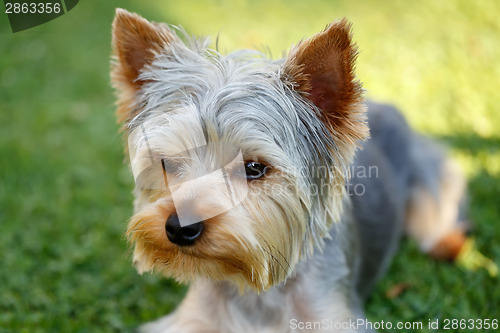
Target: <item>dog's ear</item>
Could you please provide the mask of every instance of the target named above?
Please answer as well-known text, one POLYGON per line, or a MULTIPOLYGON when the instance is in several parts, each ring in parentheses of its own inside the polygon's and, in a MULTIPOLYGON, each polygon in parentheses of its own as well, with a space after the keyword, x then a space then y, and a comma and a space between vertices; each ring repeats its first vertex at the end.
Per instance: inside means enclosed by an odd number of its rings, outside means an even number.
POLYGON ((321 112, 321 118, 331 131, 333 136, 345 143, 356 145, 358 141, 367 137, 368 131, 365 121, 365 111, 363 105, 363 91, 361 83, 357 80, 354 72, 355 62, 357 55, 357 45, 351 41, 351 26, 345 18, 331 24, 323 31, 293 47, 283 67, 284 80, 293 85, 294 89, 311 101, 321 112))
POLYGON ((112 42, 113 50, 117 61, 113 70, 113 80, 120 80, 138 90, 143 83, 139 78, 140 70, 152 62, 156 54, 166 47, 172 41, 173 37, 172 33, 163 25, 150 22, 135 13, 131 13, 123 9, 117 8, 112 28, 112 42))
POLYGON ((153 61, 155 56, 169 45, 175 38, 171 31, 164 25, 150 22, 135 13, 131 13, 123 9, 117 8, 112 27, 112 45, 114 57, 111 74, 112 81, 119 94, 119 107, 118 114, 120 122, 132 116, 133 110, 125 110, 130 107, 136 92, 145 83, 140 78, 141 70, 153 61))

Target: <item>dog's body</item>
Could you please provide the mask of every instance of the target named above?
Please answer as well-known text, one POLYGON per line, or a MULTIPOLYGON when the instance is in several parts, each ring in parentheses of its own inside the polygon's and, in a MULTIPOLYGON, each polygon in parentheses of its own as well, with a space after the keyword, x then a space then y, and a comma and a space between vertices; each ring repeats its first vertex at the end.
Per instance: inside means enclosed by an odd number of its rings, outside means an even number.
POLYGON ((400 114, 392 107, 368 103, 368 122, 372 139, 367 140, 367 123, 361 87, 353 72, 356 49, 350 40, 349 25, 344 21, 334 23, 323 32, 295 47, 284 62, 272 62, 248 53, 239 53, 225 57, 206 51, 204 44, 190 39, 189 47, 178 39, 168 27, 148 22, 134 14, 118 10, 113 32, 114 45, 118 60, 113 71, 113 80, 120 93, 119 114, 129 138, 130 157, 137 185, 134 216, 127 232, 135 246, 134 261, 140 271, 158 270, 183 282, 191 282, 187 296, 175 312, 142 328, 144 332, 185 333, 254 332, 265 333, 313 331, 370 332, 372 327, 364 319, 362 304, 374 283, 386 270, 404 231, 416 239, 422 250, 440 257, 452 258, 460 247, 463 231, 459 213, 464 187, 460 175, 438 146, 412 132, 400 114), (245 168, 244 182, 230 164, 239 159, 245 168), (361 145, 363 149, 354 157, 355 149, 361 145), (222 170, 222 177, 213 176, 222 170))
MULTIPOLYGON (((352 176, 348 186, 351 202, 344 209, 343 218, 338 227, 333 228, 322 252, 316 252, 313 257, 297 266, 295 274, 285 283, 259 294, 252 292, 239 295, 237 288, 228 282, 197 281, 191 285, 188 294, 176 313, 144 326, 143 332, 255 332, 264 333, 313 331, 370 332, 372 325, 364 319, 362 304, 374 283, 383 275, 396 251, 404 231, 408 206, 412 198, 412 191, 420 186, 437 195, 442 195, 443 188, 437 188, 441 178, 450 177, 450 181, 457 182, 447 200, 453 205, 459 203, 454 201, 462 195, 461 178, 451 166, 446 170, 446 160, 440 147, 410 131, 407 124, 398 111, 390 106, 368 103, 368 117, 372 138, 364 143, 351 167, 352 176)), ((440 218, 432 207, 422 212, 436 228, 431 230, 433 235, 439 231, 440 224, 453 222, 440 218)))

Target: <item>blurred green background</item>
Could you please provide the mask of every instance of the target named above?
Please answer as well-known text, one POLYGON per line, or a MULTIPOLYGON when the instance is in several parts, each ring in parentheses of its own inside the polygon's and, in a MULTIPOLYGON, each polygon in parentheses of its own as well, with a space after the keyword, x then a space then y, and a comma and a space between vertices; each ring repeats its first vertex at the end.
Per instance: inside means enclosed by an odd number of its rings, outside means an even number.
MULTIPOLYGON (((42 26, 12 34, 4 10, 0 17, 0 332, 128 332, 139 324, 168 313, 182 298, 185 289, 173 282, 154 275, 139 276, 130 265, 130 254, 123 233, 132 209, 132 176, 123 161, 122 143, 114 117, 113 94, 109 81, 110 26, 116 6, 138 12, 149 19, 184 26, 190 33, 219 36, 219 51, 225 52, 244 47, 257 48, 278 57, 294 43, 319 31, 337 17, 346 16, 354 23, 354 35, 360 47, 358 71, 370 98, 394 104, 401 108, 414 127, 447 143, 465 171, 470 183, 471 218, 475 221, 478 248, 499 263, 500 175, 500 92, 500 0, 347 1, 280 1, 276 0, 150 1, 109 0, 105 1, 82 1, 69 13, 42 26)), ((378 321, 421 321, 425 324, 430 319, 458 319, 499 318, 500 294, 497 278, 492 278, 483 270, 472 272, 450 264, 438 263, 420 254, 413 242, 405 242, 394 264, 367 304, 368 318, 378 321), (410 287, 396 298, 388 298, 385 292, 402 283, 410 287)))

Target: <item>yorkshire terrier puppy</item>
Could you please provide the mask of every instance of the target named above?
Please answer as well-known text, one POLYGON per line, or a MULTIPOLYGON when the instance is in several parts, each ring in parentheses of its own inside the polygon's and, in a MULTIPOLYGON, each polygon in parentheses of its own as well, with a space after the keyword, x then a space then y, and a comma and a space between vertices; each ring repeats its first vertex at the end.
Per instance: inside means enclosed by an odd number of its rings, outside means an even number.
POLYGON ((113 23, 113 61, 112 80, 118 94, 118 117, 128 142, 128 152, 135 181, 135 211, 126 233, 134 247, 133 260, 139 272, 158 271, 190 286, 187 296, 174 313, 142 327, 140 332, 187 333, 262 333, 334 331, 341 332, 369 332, 373 330, 363 313, 363 302, 374 283, 385 271, 404 231, 416 239, 422 250, 444 258, 453 258, 463 243, 462 204, 465 185, 460 174, 437 145, 411 131, 400 114, 390 106, 364 103, 362 86, 354 72, 357 48, 351 39, 351 25, 344 19, 332 23, 322 32, 293 46, 285 60, 271 61, 255 51, 240 51, 224 56, 208 48, 208 40, 191 38, 180 29, 149 21, 119 8, 113 23))

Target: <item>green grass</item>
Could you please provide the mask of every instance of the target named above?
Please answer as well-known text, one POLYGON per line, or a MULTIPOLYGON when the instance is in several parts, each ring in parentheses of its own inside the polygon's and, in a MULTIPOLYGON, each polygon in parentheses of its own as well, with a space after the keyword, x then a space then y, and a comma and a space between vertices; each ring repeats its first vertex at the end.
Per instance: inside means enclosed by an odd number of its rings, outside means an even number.
MULTIPOLYGON (((402 109, 414 127, 446 142, 465 171, 470 183, 471 218, 474 222, 478 248, 489 257, 500 263, 500 229, 497 224, 500 219, 500 136, 497 129, 500 125, 498 82, 500 76, 499 1, 278 1, 270 0, 170 1, 144 2, 122 1, 81 2, 72 12, 42 26, 15 34, 11 33, 4 13, 0 13, 0 219, 0 332, 129 332, 140 323, 160 316, 171 310, 182 298, 185 288, 155 275, 139 276, 130 265, 130 253, 123 234, 131 209, 132 176, 123 162, 122 143, 114 118, 113 95, 109 82, 110 25, 115 4, 139 12, 151 19, 184 26, 189 32, 214 36, 220 33, 219 49, 223 51, 246 47, 268 48, 276 58, 293 43, 320 30, 336 17, 347 16, 354 24, 355 38, 360 46, 358 72, 371 98, 396 104, 402 109)), ((489 277, 485 271, 470 272, 453 265, 437 263, 420 254, 413 243, 405 242, 389 273, 380 283, 367 305, 367 316, 376 321, 427 321, 434 318, 499 318, 500 298, 498 279, 489 277), (385 291, 400 283, 410 283, 410 288, 393 300, 385 297, 385 291)))

